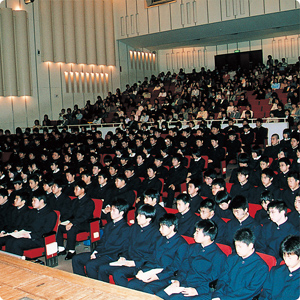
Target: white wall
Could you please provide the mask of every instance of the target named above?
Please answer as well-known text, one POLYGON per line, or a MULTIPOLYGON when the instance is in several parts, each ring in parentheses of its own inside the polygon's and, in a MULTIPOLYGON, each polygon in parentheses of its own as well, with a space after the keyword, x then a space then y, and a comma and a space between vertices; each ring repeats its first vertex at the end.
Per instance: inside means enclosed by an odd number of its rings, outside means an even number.
POLYGON ((190 72, 195 68, 198 72, 202 66, 212 70, 215 68, 215 55, 234 53, 235 50, 240 50, 241 52, 259 50, 263 50, 263 62, 266 63, 268 54, 272 54, 273 58, 281 60, 281 58, 285 57, 287 62, 291 64, 295 63, 300 55, 300 35, 294 35, 290 36, 285 36, 267 39, 249 41, 227 44, 205 47, 181 48, 162 50, 158 51, 159 65, 159 71, 165 71, 178 72, 181 66, 186 72, 190 72), (192 64, 188 63, 186 59, 186 53, 190 53, 192 64), (181 65, 177 65, 177 60, 183 63, 181 65), (176 57, 175 62, 171 58, 175 56, 176 57))

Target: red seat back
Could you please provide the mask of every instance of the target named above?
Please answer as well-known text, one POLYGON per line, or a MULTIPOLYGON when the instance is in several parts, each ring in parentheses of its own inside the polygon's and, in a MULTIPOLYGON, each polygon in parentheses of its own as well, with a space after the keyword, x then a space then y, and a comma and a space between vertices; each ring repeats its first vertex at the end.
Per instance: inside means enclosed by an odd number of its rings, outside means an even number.
POLYGON ((230 246, 222 244, 216 243, 216 244, 222 251, 226 256, 229 256, 232 252, 232 250, 230 246))
POLYGON ((92 199, 95 205, 95 207, 93 213, 93 217, 96 218, 100 218, 101 216, 102 208, 103 204, 103 200, 101 199, 92 199))
POLYGON ((262 253, 256 252, 261 258, 265 261, 269 268, 269 272, 273 266, 276 266, 276 258, 270 255, 262 253))
POLYGON ((252 218, 254 218, 257 211, 262 209, 262 206, 258 204, 255 204, 249 203, 249 213, 252 218))

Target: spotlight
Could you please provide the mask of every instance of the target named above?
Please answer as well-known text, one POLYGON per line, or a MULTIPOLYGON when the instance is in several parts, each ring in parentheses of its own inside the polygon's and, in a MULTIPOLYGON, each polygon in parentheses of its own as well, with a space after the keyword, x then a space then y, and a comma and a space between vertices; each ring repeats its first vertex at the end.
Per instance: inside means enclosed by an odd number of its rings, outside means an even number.
POLYGON ((34 2, 34 0, 24 0, 25 5, 26 4, 29 4, 34 2))

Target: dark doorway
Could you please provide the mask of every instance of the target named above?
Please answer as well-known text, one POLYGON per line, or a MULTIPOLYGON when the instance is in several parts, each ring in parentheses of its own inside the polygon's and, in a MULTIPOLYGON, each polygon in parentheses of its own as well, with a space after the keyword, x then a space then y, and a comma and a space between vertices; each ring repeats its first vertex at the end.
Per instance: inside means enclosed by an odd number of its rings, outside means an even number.
POLYGON ((224 69, 228 71, 232 70, 236 70, 240 67, 243 70, 247 70, 252 69, 252 68, 260 63, 262 64, 263 63, 262 58, 262 50, 257 50, 255 51, 251 51, 234 53, 221 55, 216 55, 215 58, 215 64, 216 68, 220 70, 224 69))

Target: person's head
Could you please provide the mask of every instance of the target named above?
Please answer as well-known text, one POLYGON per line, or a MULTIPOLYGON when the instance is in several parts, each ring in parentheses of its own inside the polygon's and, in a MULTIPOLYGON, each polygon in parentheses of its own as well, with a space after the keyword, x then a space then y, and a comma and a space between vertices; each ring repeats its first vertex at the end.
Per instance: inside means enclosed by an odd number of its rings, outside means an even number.
POLYGON ((249 157, 247 153, 240 153, 238 157, 238 161, 239 167, 247 167, 249 162, 249 157))
POLYGON ((88 170, 84 170, 86 171, 81 172, 81 178, 86 184, 90 184, 91 183, 91 179, 92 175, 90 171, 88 170))
POLYGON ((31 189, 31 190, 35 190, 38 189, 39 185, 39 178, 36 174, 32 174, 34 175, 31 175, 28 181, 29 181, 29 185, 31 189))
POLYGON ((157 190, 150 188, 151 189, 147 189, 144 193, 144 203, 147 204, 152 205, 150 206, 155 206, 159 201, 160 194, 159 193, 157 190))
POLYGON ((211 220, 199 220, 195 225, 194 239, 196 243, 200 243, 204 246, 211 244, 215 239, 217 235, 218 231, 217 225, 211 220))
POLYGON ((182 193, 177 196, 176 201, 177 208, 179 212, 179 213, 184 214, 189 211, 190 207, 190 199, 189 195, 185 194, 182 193))
POLYGON ((27 204, 28 198, 29 197, 28 193, 24 192, 17 192, 15 193, 14 206, 20 208, 27 204))
POLYGON ((213 169, 209 169, 204 172, 204 180, 207 185, 211 186, 213 182, 217 177, 217 172, 213 169))
POLYGON ((300 266, 300 240, 299 236, 288 235, 281 243, 280 246, 280 253, 283 258, 286 265, 289 269, 291 272, 297 270, 300 266))
POLYGON ((267 187, 271 185, 274 177, 274 173, 272 169, 268 168, 267 168, 263 170, 261 174, 261 181, 264 186, 267 187))
POLYGON ((135 169, 133 165, 126 165, 124 175, 125 173, 125 175, 127 179, 133 176, 135 172, 135 169))
POLYGON ((193 197, 197 194, 198 194, 201 188, 201 182, 197 179, 191 179, 188 184, 188 194, 192 197, 193 197))
POLYGON ((233 213, 237 220, 241 222, 245 220, 248 216, 248 203, 247 198, 241 195, 236 195, 232 200, 230 204, 230 207, 233 213))
POLYGON ((263 170, 267 168, 269 168, 269 158, 266 156, 262 156, 260 159, 260 166, 261 170, 263 170))
POLYGON ((220 191, 216 194, 215 199, 216 204, 220 205, 219 206, 222 210, 226 210, 228 209, 231 202, 231 198, 227 191, 225 190, 221 190, 223 191, 220 191))
POLYGON ((300 192, 299 190, 296 194, 294 204, 294 206, 297 212, 300 212, 300 192))
POLYGON ((284 157, 278 160, 279 166, 280 171, 283 173, 287 173, 290 169, 290 164, 291 166, 290 160, 286 157, 284 157))
POLYGON ((75 180, 75 178, 76 174, 74 169, 70 168, 68 168, 65 174, 66 176, 66 180, 70 183, 74 182, 75 180))
POLYGON ((212 193, 215 197, 216 195, 219 191, 224 191, 226 187, 226 184, 223 178, 217 178, 213 181, 212 186, 212 193))
POLYGON ((250 172, 248 168, 246 167, 242 167, 237 170, 237 175, 239 183, 242 185, 246 183, 247 183, 249 176, 250 172))
POLYGON ((116 164, 111 164, 109 167, 109 173, 111 176, 115 176, 118 172, 119 167, 118 164, 114 163, 116 164))
POLYGON ((57 196, 60 195, 63 190, 65 186, 65 184, 63 180, 59 179, 55 179, 53 182, 52 189, 53 194, 57 196))
POLYGON ((32 207, 35 209, 40 209, 44 207, 47 203, 47 198, 45 192, 39 190, 39 191, 34 192, 32 198, 32 207))
POLYGON ((136 160, 138 165, 142 165, 144 162, 146 158, 145 154, 144 153, 137 155, 137 156, 136 160))
POLYGON ((123 188, 126 184, 126 176, 122 174, 118 174, 115 179, 115 186, 119 189, 123 188))
POLYGON ((293 135, 291 138, 291 139, 290 143, 292 148, 294 149, 298 147, 299 143, 299 139, 298 135, 293 135))
POLYGON ((274 201, 274 196, 272 192, 268 191, 265 191, 261 193, 260 199, 260 203, 263 208, 263 209, 267 211, 269 203, 273 201, 274 201))
POLYGON ((176 154, 175 154, 172 159, 172 164, 174 168, 175 166, 175 168, 179 166, 180 166, 181 161, 182 159, 180 155, 176 154))
POLYGON ((80 198, 85 195, 86 183, 82 180, 80 180, 76 182, 74 189, 74 193, 76 197, 80 197, 80 198))
POLYGON ((271 145, 274 146, 278 144, 279 142, 279 135, 277 134, 272 134, 271 139, 271 145))
POLYGON ((162 236, 169 238, 173 236, 178 230, 178 219, 176 215, 174 214, 166 213, 164 216, 159 219, 160 226, 159 230, 162 236))
POLYGON ((0 205, 1 205, 7 202, 8 198, 8 193, 7 189, 3 188, 1 188, 0 191, 0 205))
POLYGON ((155 164, 152 164, 148 166, 147 169, 147 174, 150 179, 154 178, 156 176, 157 168, 155 164))
POLYGON ((202 220, 209 219, 210 219, 214 216, 215 210, 215 202, 211 199, 206 199, 202 201, 200 205, 200 216, 202 220))
POLYGON ((140 227, 144 227, 148 225, 154 220, 156 213, 156 209, 152 206, 148 204, 144 204, 138 208, 137 215, 137 222, 140 227))
POLYGON ((129 205, 126 200, 117 198, 119 199, 114 200, 111 205, 111 209, 110 213, 111 219, 115 222, 116 222, 122 219, 126 214, 129 208, 129 205))
POLYGON ((299 172, 290 172, 288 175, 287 181, 288 183, 289 188, 293 191, 297 189, 298 189, 299 185, 299 172))
POLYGON ((250 256, 254 251, 255 236, 250 228, 242 228, 237 230, 234 236, 234 242, 237 254, 242 258, 244 259, 250 256))
POLYGON ((261 147, 260 147, 256 145, 252 147, 251 151, 251 155, 253 159, 259 158, 262 154, 262 150, 261 147))
POLYGON ((287 208, 286 204, 282 201, 278 200, 273 200, 275 201, 270 202, 268 206, 268 211, 271 221, 279 225, 285 222, 287 213, 287 208))
POLYGON ((99 174, 98 172, 98 182, 100 186, 101 184, 101 186, 106 184, 109 178, 109 174, 106 170, 102 170, 99 174))

